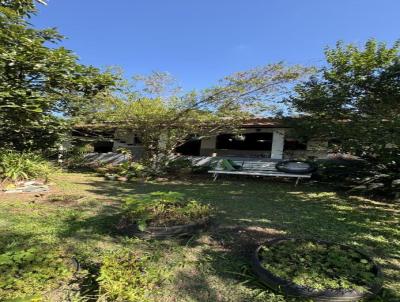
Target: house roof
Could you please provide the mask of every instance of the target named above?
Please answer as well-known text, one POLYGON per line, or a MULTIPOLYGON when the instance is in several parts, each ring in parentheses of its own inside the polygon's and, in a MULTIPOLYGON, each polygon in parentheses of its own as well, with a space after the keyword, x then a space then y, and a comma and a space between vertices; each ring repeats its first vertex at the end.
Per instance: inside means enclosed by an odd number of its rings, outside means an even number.
POLYGON ((257 117, 255 118, 251 118, 245 121, 242 125, 242 127, 247 128, 288 128, 288 121, 294 119, 292 118, 279 119, 277 118, 257 117))
MULTIPOLYGON (((289 122, 296 118, 294 117, 279 118, 263 117, 254 117, 246 120, 241 126, 244 128, 290 128, 289 122)), ((90 123, 75 125, 74 128, 76 130, 101 129, 104 131, 114 131, 119 128, 116 123, 112 122, 104 121, 99 123, 90 123)))

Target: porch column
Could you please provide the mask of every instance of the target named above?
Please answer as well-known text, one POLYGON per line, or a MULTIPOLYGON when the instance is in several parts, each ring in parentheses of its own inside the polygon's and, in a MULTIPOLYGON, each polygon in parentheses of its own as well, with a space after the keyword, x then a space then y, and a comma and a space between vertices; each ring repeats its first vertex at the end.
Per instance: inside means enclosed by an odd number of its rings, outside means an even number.
POLYGON ((285 134, 285 130, 283 129, 276 129, 278 130, 273 130, 273 135, 271 153, 271 159, 283 159, 284 139, 285 134))
POLYGON ((200 155, 205 156, 203 155, 210 156, 211 156, 213 152, 216 152, 216 136, 212 136, 210 137, 204 138, 201 140, 200 155))

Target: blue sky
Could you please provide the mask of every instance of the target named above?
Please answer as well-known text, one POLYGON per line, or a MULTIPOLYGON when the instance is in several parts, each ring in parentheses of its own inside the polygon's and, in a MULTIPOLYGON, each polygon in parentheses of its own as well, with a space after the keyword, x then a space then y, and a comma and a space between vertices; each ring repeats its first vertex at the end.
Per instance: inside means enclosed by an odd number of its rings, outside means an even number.
POLYGON ((218 79, 233 72, 283 60, 290 64, 322 65, 323 61, 323 48, 328 45, 332 46, 339 40, 360 44, 372 37, 391 43, 400 38, 400 0, 394 0, 139 0, 50 0, 48 6, 40 8, 39 15, 33 18, 32 23, 38 27, 57 27, 62 34, 69 38, 61 44, 77 53, 83 63, 101 67, 113 65, 121 66, 128 75, 137 74, 145 74, 155 70, 167 71, 174 75, 185 89, 202 88, 213 85, 218 79))

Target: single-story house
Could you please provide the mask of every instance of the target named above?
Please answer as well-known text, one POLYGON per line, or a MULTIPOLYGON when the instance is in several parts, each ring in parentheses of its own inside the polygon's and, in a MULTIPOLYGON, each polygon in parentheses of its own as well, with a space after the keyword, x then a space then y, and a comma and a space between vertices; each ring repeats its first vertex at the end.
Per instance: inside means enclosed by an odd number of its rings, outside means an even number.
MULTIPOLYGON (((300 140, 293 136, 291 129, 283 120, 266 118, 253 118, 242 124, 239 135, 230 133, 222 133, 214 136, 190 139, 184 144, 176 149, 177 153, 184 155, 199 156, 224 156, 257 158, 284 159, 326 158, 328 154, 328 145, 327 141, 316 139, 311 139, 306 142, 300 140)), ((111 149, 115 151, 120 148, 126 148, 130 149, 135 157, 140 157, 143 151, 139 137, 133 132, 116 130, 114 134, 113 145, 111 149)))

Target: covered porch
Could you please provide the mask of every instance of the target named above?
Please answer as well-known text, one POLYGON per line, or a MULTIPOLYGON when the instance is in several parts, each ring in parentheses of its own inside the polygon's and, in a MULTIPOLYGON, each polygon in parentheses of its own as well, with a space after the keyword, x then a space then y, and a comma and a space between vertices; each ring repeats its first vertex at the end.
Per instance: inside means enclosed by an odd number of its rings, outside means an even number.
POLYGON ((257 158, 264 159, 281 160, 284 156, 285 134, 285 128, 267 129, 257 128, 255 129, 246 129, 239 135, 227 134, 223 134, 202 139, 199 152, 201 156, 209 156, 243 158, 257 158))

